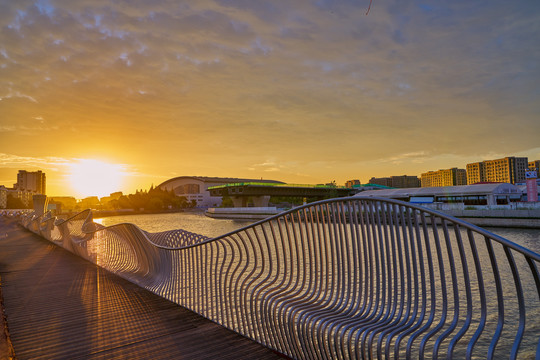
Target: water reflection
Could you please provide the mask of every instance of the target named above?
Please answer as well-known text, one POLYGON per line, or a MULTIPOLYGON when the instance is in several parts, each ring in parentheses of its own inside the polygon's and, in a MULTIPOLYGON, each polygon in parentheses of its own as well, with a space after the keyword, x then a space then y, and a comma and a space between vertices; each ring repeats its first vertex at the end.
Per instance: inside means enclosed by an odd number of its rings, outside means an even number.
MULTIPOLYGON (((253 223, 253 221, 227 220, 210 218, 201 213, 169 213, 167 214, 154 214, 132 215, 118 216, 96 219, 94 221, 105 226, 109 226, 120 223, 132 223, 144 230, 150 232, 158 232, 177 229, 181 229, 210 237, 216 237, 243 227, 253 223)), ((540 254, 540 229, 502 228, 498 227, 496 228, 485 228, 489 231, 495 234, 517 243, 534 251, 540 254)))
POLYGON ((158 232, 170 230, 181 229, 210 237, 216 237, 243 227, 253 223, 252 221, 228 220, 210 218, 201 213, 169 213, 165 214, 155 214, 133 215, 117 216, 98 219, 102 225, 108 226, 120 223, 132 223, 144 230, 148 232, 158 232))

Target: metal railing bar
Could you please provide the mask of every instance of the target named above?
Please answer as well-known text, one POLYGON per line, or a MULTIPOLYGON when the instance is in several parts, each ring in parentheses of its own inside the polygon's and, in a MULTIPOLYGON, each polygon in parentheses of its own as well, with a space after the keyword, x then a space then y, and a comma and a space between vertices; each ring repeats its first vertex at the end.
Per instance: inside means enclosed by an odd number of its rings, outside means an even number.
POLYGON ((504 306, 503 293, 501 281, 499 273, 498 266, 493 247, 491 241, 489 237, 485 236, 484 238, 488 252, 489 256, 496 289, 498 309, 498 317, 497 326, 491 342, 489 346, 488 350, 487 359, 493 359, 494 357, 495 349, 501 335, 503 329, 504 323, 504 306))
MULTIPOLYGON (((415 299, 419 299, 414 303, 414 313, 407 322, 403 322, 388 335, 385 346, 386 350, 385 354, 386 358, 390 358, 391 348, 391 339, 396 336, 394 348, 394 357, 399 357, 399 353, 400 345, 404 338, 420 327, 425 316, 427 301, 426 303, 427 291, 425 272, 425 266, 423 256, 421 235, 415 211, 409 208, 406 208, 408 214, 410 238, 416 240, 416 247, 417 251, 412 250, 418 257, 420 273, 420 280, 418 283, 418 275, 415 260, 415 270, 414 274, 415 282, 415 299), (414 220, 414 230, 412 225, 414 220), (420 308, 420 314, 417 313, 420 308)), ((407 346, 406 350, 409 357, 410 355, 411 346, 407 346)), ((415 241, 411 241, 411 247, 414 248, 415 241)), ((425 220, 421 222, 425 224, 425 220)))
MULTIPOLYGON (((393 205, 390 205, 392 212, 386 209, 386 215, 383 219, 384 224, 386 261, 387 266, 386 271, 388 274, 388 282, 383 279, 383 283, 387 284, 388 289, 397 288, 398 284, 402 289, 399 295, 397 291, 388 291, 387 304, 391 304, 391 306, 386 306, 387 310, 383 317, 384 321, 379 320, 377 326, 373 326, 370 330, 368 341, 369 347, 369 355, 373 356, 372 350, 374 337, 379 333, 384 334, 384 330, 400 319, 403 313, 403 307, 405 303, 403 290, 404 282, 403 274, 402 243, 406 246, 406 241, 402 241, 399 232, 399 225, 400 221, 393 205), (398 266, 395 258, 399 259, 400 274, 398 276, 398 266), (396 313, 399 306, 399 312, 397 316, 396 313), (398 294, 401 300, 402 301, 398 301, 398 294), (396 279, 394 285, 392 279, 396 279), (391 231, 387 231, 389 227, 391 231)), ((381 351, 380 347, 382 338, 379 337, 376 348, 380 357, 381 351)), ((408 249, 405 249, 406 257, 409 258, 408 249)), ((368 333, 364 332, 364 339, 368 333)))
MULTIPOLYGON (((472 293, 470 287, 470 278, 469 273, 468 264, 461 234, 461 229, 459 225, 455 225, 454 228, 454 232, 456 237, 456 241, 463 271, 463 278, 466 301, 467 310, 466 317, 463 324, 461 328, 455 335, 450 342, 448 347, 447 356, 451 358, 454 350, 458 342, 465 334, 469 328, 472 321, 472 310, 473 306, 472 301, 472 293)), ((455 322, 457 325, 458 318, 456 315, 455 322)), ((455 286, 457 287, 457 283, 455 286)))
MULTIPOLYGON (((453 300, 453 311, 453 318, 447 329, 438 336, 434 346, 433 353, 435 357, 439 351, 441 343, 452 333, 457 326, 460 312, 460 302, 456 300, 459 299, 459 289, 456 271, 457 268, 452 248, 452 244, 450 240, 450 236, 446 220, 442 219, 442 224, 446 247, 445 253, 447 254, 448 262, 448 266, 450 270, 453 300)), ((459 225, 455 225, 454 230, 457 231, 459 225)), ((466 263, 461 262, 461 266, 466 266, 466 263)), ((468 285, 466 282, 466 288, 468 285)))
POLYGON ((506 247, 504 247, 504 251, 508 260, 510 267, 514 280, 514 284, 516 288, 516 293, 518 302, 519 318, 519 323, 518 328, 513 344, 510 355, 510 359, 516 359, 518 354, 520 344, 523 338, 524 331, 525 327, 526 318, 525 313, 525 304, 522 285, 518 270, 513 256, 510 250, 506 247))
MULTIPOLYGON (((439 323, 429 330, 423 337, 420 344, 420 356, 422 359, 425 355, 426 347, 430 338, 436 334, 444 325, 446 319, 448 308, 448 304, 446 280, 446 276, 444 263, 441 244, 438 232, 437 219, 432 216, 431 219, 431 225, 433 234, 436 253, 436 257, 439 268, 438 269, 438 273, 440 281, 440 289, 442 298, 441 302, 442 306, 439 323)), ((433 351, 433 357, 436 358, 436 353, 433 351)), ((433 282, 431 286, 436 286, 433 282)))

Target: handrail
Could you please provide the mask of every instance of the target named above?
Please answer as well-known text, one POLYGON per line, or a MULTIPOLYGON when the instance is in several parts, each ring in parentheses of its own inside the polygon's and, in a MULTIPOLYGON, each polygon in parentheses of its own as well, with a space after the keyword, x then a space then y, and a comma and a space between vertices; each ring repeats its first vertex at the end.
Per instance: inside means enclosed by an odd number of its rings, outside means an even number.
POLYGON ((214 238, 209 238, 182 230, 148 233, 129 223, 105 227, 92 222, 91 212, 84 212, 51 226, 35 226, 29 214, 20 220, 27 228, 37 230, 44 237, 117 274, 262 344, 293 358, 439 358, 503 358, 540 357, 540 277, 539 272, 540 254, 466 222, 420 206, 395 200, 370 197, 351 197, 321 201, 299 207, 214 238))

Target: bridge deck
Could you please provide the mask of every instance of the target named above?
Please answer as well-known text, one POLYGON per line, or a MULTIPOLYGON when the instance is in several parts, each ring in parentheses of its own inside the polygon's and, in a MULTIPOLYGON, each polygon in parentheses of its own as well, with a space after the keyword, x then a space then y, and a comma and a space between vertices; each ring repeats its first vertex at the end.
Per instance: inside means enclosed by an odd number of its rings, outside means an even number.
MULTIPOLYGON (((222 327, 102 269, 27 231, 20 228, 11 220, 0 220, 0 283, 11 341, 17 358, 76 359, 124 358, 163 359, 177 358, 186 359, 218 358, 223 359, 276 359, 278 355, 256 343, 222 327)), ((0 359, 7 358, 5 354, 0 354, 0 359)))

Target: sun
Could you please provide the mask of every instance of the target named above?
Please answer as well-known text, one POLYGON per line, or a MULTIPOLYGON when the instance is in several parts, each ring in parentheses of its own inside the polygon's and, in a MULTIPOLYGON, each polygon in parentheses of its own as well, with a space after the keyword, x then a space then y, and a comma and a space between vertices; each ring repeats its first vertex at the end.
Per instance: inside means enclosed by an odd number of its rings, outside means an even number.
POLYGON ((70 164, 69 182, 76 195, 83 197, 94 196, 102 197, 107 196, 113 192, 120 191, 125 173, 122 165, 105 163, 101 161, 89 159, 79 159, 77 163, 70 164))

